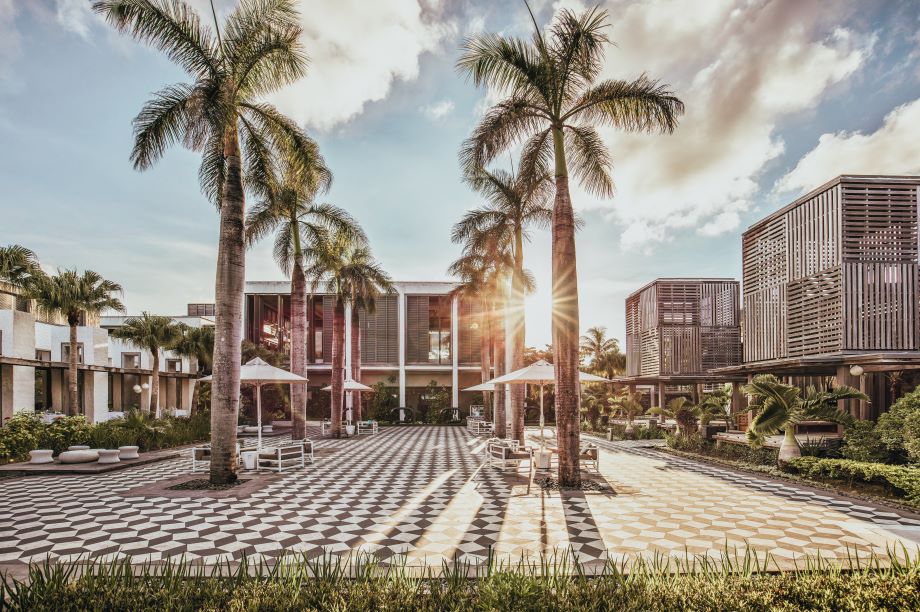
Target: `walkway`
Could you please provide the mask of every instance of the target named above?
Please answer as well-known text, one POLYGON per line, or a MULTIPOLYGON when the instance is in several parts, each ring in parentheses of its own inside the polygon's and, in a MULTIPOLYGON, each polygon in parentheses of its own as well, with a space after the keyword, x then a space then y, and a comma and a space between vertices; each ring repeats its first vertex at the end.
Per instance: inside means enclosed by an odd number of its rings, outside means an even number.
POLYGON ((601 470, 617 494, 526 491, 527 475, 504 474, 484 466, 484 440, 470 436, 463 427, 421 427, 383 428, 378 436, 356 440, 319 440, 316 464, 285 474, 246 498, 125 497, 125 491, 189 472, 190 460, 182 458, 109 474, 0 479, 0 565, 56 557, 131 555, 139 562, 182 556, 210 563, 244 554, 272 559, 287 551, 306 551, 309 556, 365 550, 385 560, 407 553, 410 563, 439 564, 458 555, 478 564, 489 554, 533 557, 571 549, 585 563, 643 553, 720 555, 725 549, 752 547, 783 560, 807 554, 844 557, 855 548, 884 555, 886 546, 903 540, 912 551, 920 539, 920 520, 914 515, 896 513, 761 478, 725 472, 714 467, 665 455, 636 443, 601 442, 601 470))

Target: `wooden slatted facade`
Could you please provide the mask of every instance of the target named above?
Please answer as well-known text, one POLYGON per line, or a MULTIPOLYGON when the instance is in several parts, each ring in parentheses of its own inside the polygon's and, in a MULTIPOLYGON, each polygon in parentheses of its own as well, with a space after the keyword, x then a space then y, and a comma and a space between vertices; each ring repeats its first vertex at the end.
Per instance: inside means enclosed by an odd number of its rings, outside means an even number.
POLYGON ((359 310, 361 353, 362 365, 397 366, 399 357, 398 352, 398 304, 399 296, 394 294, 381 296, 376 299, 374 312, 369 314, 363 309, 359 310))
POLYGON ((751 227, 743 236, 744 363, 802 357, 880 351, 911 351, 920 348, 917 305, 918 289, 918 177, 841 176, 751 227))
POLYGON ((459 365, 479 365, 481 357, 481 301, 473 299, 461 298, 458 305, 459 317, 459 324, 458 328, 459 334, 459 365))
POLYGON ((740 319, 739 305, 740 289, 738 281, 729 279, 658 279, 629 296, 626 301, 626 335, 627 377, 692 376, 704 376, 713 368, 737 365, 741 360, 740 319))

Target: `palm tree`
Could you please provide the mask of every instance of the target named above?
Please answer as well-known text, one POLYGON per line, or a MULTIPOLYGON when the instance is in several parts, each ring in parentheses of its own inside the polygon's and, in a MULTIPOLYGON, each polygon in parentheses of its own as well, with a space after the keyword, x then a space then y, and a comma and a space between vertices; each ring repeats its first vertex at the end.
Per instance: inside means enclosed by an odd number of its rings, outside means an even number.
POLYGON ((617 339, 606 337, 606 327, 602 326, 596 326, 588 329, 585 334, 580 337, 580 348, 582 355, 590 359, 589 366, 596 370, 600 369, 598 367, 603 361, 608 353, 619 350, 619 343, 617 339))
MULTIPOLYGON (((478 322, 480 333, 480 359, 481 381, 483 384, 492 377, 492 349, 490 299, 489 293, 491 286, 486 279, 488 271, 486 266, 482 262, 468 258, 461 258, 452 264, 450 273, 460 279, 460 283, 451 291, 451 296, 460 299, 476 300, 479 305, 479 318, 478 322)), ((492 405, 491 392, 483 391, 483 406, 487 407, 492 405)))
MULTIPOLYGON (((170 348, 179 356, 195 360, 196 366, 196 372, 199 377, 210 374, 214 350, 214 330, 212 326, 193 327, 180 323, 180 335, 170 348)), ((192 401, 192 412, 198 408, 201 397, 201 383, 194 382, 195 386, 192 401)))
POLYGON ((782 382, 773 375, 760 375, 753 378, 752 382, 742 387, 742 392, 751 397, 752 401, 751 405, 757 412, 747 429, 747 437, 754 447, 763 443, 766 436, 784 431, 784 439, 779 450, 778 461, 783 463, 800 456, 801 452, 794 434, 796 424, 806 420, 822 420, 846 423, 851 419, 850 415, 838 408, 838 402, 846 400, 857 400, 868 401, 868 396, 849 386, 841 386, 826 390, 819 390, 812 386, 807 387, 804 398, 799 388, 782 382))
POLYGON ((81 321, 81 315, 88 318, 94 317, 107 310, 123 312, 125 308, 116 295, 121 293, 122 287, 117 283, 102 278, 98 273, 88 270, 80 274, 74 270, 63 270, 54 275, 45 275, 33 276, 26 286, 25 291, 28 298, 35 300, 37 311, 49 317, 61 316, 65 318, 70 329, 69 336, 69 355, 68 380, 69 414, 77 414, 79 405, 78 390, 78 352, 77 327, 81 321))
POLYGON ((160 351, 172 348, 182 337, 182 328, 171 317, 159 315, 152 315, 144 311, 140 317, 132 317, 126 320, 124 325, 111 331, 110 335, 151 352, 152 364, 150 403, 151 410, 156 418, 160 418, 159 393, 159 377, 160 351))
POLYGON ((587 191, 605 198, 613 195, 610 156, 594 126, 606 125, 630 131, 673 131, 684 106, 667 87, 643 75, 634 81, 608 80, 597 82, 609 41, 604 33, 608 13, 595 7, 578 15, 568 10, 561 11, 545 36, 532 14, 534 33, 531 41, 495 34, 478 34, 467 39, 457 69, 471 77, 476 86, 488 86, 507 96, 484 115, 461 151, 462 166, 472 171, 489 165, 500 154, 524 140, 520 172, 534 177, 552 166, 555 180, 552 232, 553 342, 555 352, 557 440, 559 451, 559 482, 567 486, 580 482, 578 414, 579 316, 575 237, 576 224, 569 192, 569 173, 573 173, 587 191))
MULTIPOLYGON (((466 177, 467 182, 489 202, 486 206, 468 212, 453 228, 452 240, 456 243, 467 243, 473 251, 478 251, 490 244, 505 245, 510 252, 513 263, 511 271, 511 291, 507 306, 511 330, 511 370, 517 370, 524 366, 525 333, 524 299, 528 288, 532 288, 532 283, 524 267, 524 243, 530 240, 530 227, 546 228, 551 224, 552 211, 546 204, 551 186, 549 175, 545 172, 535 176, 501 170, 490 171, 484 168, 478 168, 466 177)), ((514 384, 511 388, 512 438, 524 443, 524 386, 514 384)))
POLYGON ((660 416, 663 422, 665 417, 675 418, 677 427, 677 433, 688 436, 695 430, 699 418, 702 413, 701 407, 693 404, 687 396, 679 396, 668 401, 666 405, 661 407, 654 407, 649 409, 647 413, 660 416))
POLYGON ((341 426, 344 403, 344 346, 346 305, 350 305, 352 309, 363 309, 368 312, 374 312, 376 298, 381 294, 393 291, 393 286, 390 278, 373 258, 367 243, 350 232, 333 231, 327 241, 317 245, 313 263, 306 270, 306 276, 312 280, 312 290, 322 287, 323 292, 332 294, 334 300, 332 336, 331 401, 331 436, 341 437, 341 426))
POLYGON ((631 392, 627 390, 609 400, 610 405, 620 411, 627 418, 627 425, 625 429, 625 434, 632 434, 634 430, 633 421, 634 417, 647 412, 641 402, 642 394, 637 392, 631 392))
POLYGON ((26 285, 31 277, 42 273, 38 259, 34 252, 27 248, 17 244, 13 244, 5 247, 0 247, 0 283, 6 283, 16 288, 21 289, 26 285))
MULTIPOLYGON (((332 176, 313 141, 304 135, 304 141, 310 143, 312 164, 306 167, 289 158, 283 161, 280 176, 272 177, 268 193, 247 214, 246 242, 251 245, 270 233, 275 232, 274 257, 281 270, 291 277, 291 373, 307 378, 308 296, 304 265, 311 260, 316 246, 327 240, 330 229, 352 235, 364 241, 364 233, 355 220, 342 209, 332 205, 317 203, 315 197, 327 191, 331 184, 332 176)), ((292 438, 301 439, 306 435, 305 419, 306 415, 307 391, 305 384, 294 384, 291 389, 292 438)))
POLYGON ((131 158, 136 170, 146 170, 161 158, 167 148, 178 143, 203 154, 199 174, 202 190, 221 212, 215 292, 216 301, 214 370, 212 388, 210 481, 216 485, 236 481, 236 425, 239 406, 242 326, 245 268, 244 218, 246 190, 257 197, 265 197, 275 161, 272 153, 282 149, 295 156, 303 155, 302 164, 308 167, 310 147, 296 124, 262 101, 265 96, 305 75, 307 60, 299 41, 301 30, 293 0, 241 0, 219 27, 212 5, 215 30, 202 24, 198 14, 182 0, 101 0, 92 7, 118 30, 163 52, 189 75, 191 82, 168 85, 146 103, 134 121, 135 140, 131 158))

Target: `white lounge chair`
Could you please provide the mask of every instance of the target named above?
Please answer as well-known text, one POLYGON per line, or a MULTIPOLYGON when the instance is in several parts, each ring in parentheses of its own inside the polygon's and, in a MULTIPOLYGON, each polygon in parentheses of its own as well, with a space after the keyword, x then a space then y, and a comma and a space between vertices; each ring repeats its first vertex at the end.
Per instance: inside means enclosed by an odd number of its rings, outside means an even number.
POLYGON ((281 472, 286 468, 295 467, 299 467, 303 468, 305 465, 305 447, 303 443, 297 443, 268 449, 263 449, 259 452, 258 459, 258 465, 260 469, 263 467, 281 472))
POLYGON ((489 465, 503 470, 510 468, 517 469, 523 461, 528 461, 532 463, 532 452, 528 449, 514 449, 510 444, 500 443, 490 443, 488 446, 489 460, 489 465))
POLYGON ((372 435, 379 433, 379 427, 378 423, 374 420, 370 420, 366 421, 361 421, 357 423, 357 435, 367 434, 372 435))
POLYGON ((599 448, 593 444, 589 444, 582 448, 580 453, 579 460, 580 466, 587 470, 589 469, 599 473, 599 448))

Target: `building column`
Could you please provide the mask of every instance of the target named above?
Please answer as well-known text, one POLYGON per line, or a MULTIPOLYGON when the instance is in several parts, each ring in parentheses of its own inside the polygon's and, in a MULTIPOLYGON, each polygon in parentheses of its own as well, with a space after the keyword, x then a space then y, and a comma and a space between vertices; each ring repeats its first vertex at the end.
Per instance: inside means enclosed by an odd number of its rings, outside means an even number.
POLYGON ((406 407, 406 300, 406 296, 401 288, 397 288, 398 294, 398 320, 397 324, 398 334, 398 364, 399 368, 398 375, 399 401, 399 407, 406 407))
POLYGON ((733 415, 739 413, 742 408, 742 395, 740 391, 740 383, 736 381, 731 381, 731 393, 730 410, 733 415))
POLYGON ((452 368, 451 372, 452 376, 452 408, 459 407, 459 322, 458 318, 459 310, 459 300, 455 295, 451 302, 451 346, 452 368))

